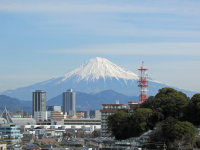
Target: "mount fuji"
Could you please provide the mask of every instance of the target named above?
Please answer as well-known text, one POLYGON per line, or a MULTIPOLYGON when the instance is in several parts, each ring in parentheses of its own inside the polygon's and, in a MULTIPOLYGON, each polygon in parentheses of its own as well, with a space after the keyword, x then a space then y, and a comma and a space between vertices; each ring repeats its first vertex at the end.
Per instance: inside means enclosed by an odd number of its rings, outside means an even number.
MULTIPOLYGON (((53 98, 57 96, 68 89, 73 89, 74 91, 78 91, 86 93, 94 94, 103 91, 107 90, 111 90, 130 96, 137 96, 139 92, 139 88, 137 87, 138 83, 138 75, 132 72, 122 68, 108 60, 104 58, 97 57, 92 59, 91 59, 86 63, 82 64, 81 66, 69 72, 62 76, 34 84, 26 87, 18 88, 14 90, 9 90, 4 92, 3 94, 24 100, 31 100, 32 94, 33 91, 41 89, 47 92, 47 99, 53 98)), ((168 85, 159 82, 151 79, 149 79, 148 95, 155 95, 160 88, 167 87, 168 85)), ((177 89, 182 91, 190 96, 193 92, 177 89)))

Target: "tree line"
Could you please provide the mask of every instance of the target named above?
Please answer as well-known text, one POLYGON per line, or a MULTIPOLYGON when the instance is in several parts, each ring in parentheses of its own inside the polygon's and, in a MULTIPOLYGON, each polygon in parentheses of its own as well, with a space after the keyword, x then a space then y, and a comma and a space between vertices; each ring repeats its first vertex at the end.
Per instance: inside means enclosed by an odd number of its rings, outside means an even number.
POLYGON ((197 135, 198 135, 197 128, 200 124, 200 93, 193 95, 191 99, 185 94, 172 88, 161 88, 155 96, 151 96, 134 110, 133 114, 129 114, 127 110, 121 110, 112 115, 108 116, 108 128, 116 139, 119 140, 127 139, 133 137, 138 137, 149 130, 153 130, 150 135, 149 140, 145 145, 146 147, 153 148, 157 148, 157 143, 165 143, 168 149, 176 149, 177 145, 179 144, 186 147, 200 147, 200 141, 197 135))

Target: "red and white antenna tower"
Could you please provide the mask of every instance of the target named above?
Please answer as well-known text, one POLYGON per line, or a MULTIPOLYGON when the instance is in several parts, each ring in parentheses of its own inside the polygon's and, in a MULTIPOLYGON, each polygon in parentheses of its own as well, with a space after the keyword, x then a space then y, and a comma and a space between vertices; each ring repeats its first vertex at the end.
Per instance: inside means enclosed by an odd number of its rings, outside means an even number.
POLYGON ((146 95, 148 85, 147 82, 148 84, 147 75, 145 72, 149 69, 144 68, 144 62, 142 62, 142 64, 141 68, 137 69, 140 71, 139 79, 138 83, 139 83, 138 87, 140 88, 140 92, 139 99, 140 103, 144 102, 147 98, 147 93, 146 95))

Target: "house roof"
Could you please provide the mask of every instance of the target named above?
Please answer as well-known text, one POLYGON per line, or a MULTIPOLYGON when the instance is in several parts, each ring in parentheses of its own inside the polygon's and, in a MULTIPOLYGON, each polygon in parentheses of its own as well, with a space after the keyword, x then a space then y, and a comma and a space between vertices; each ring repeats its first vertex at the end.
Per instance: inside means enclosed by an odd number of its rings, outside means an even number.
POLYGON ((109 106, 126 106, 126 104, 101 104, 104 106, 108 105, 109 106))
POLYGON ((47 142, 56 143, 57 142, 56 139, 36 139, 36 141, 40 142, 44 142, 49 143, 47 142))
POLYGON ((114 113, 120 110, 118 109, 102 109, 104 110, 100 110, 100 112, 112 112, 114 113))

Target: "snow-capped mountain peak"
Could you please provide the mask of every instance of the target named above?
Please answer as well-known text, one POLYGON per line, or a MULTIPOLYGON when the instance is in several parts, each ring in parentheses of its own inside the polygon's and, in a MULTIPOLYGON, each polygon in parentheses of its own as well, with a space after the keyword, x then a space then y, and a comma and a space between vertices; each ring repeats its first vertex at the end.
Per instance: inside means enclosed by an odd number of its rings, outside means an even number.
POLYGON ((98 57, 90 59, 87 63, 81 65, 81 66, 66 74, 64 76, 62 79, 62 81, 64 81, 72 77, 76 77, 78 81, 82 80, 86 80, 86 81, 90 80, 93 81, 102 78, 105 80, 107 78, 114 78, 118 80, 119 79, 127 80, 131 79, 136 80, 138 79, 138 75, 130 71, 124 69, 115 64, 108 60, 104 58, 98 57))
MULTIPOLYGON (((138 82, 137 84, 138 79, 138 75, 130 71, 124 69, 104 58, 98 57, 91 59, 86 63, 62 76, 57 77, 44 81, 25 87, 20 88, 13 90, 9 90, 2 93, 2 94, 21 99, 26 100, 30 100, 32 92, 38 89, 41 89, 47 92, 47 99, 52 98, 60 94, 68 89, 73 89, 74 91, 78 91, 88 93, 96 93, 107 90, 112 90, 130 96, 135 95, 139 95, 138 82)), ((148 86, 149 84, 148 91, 147 95, 155 95, 160 88, 167 87, 167 85, 151 79, 149 79, 148 86)), ((95 105, 101 104, 101 102, 94 100, 95 105)), ((195 93, 189 92, 190 96, 191 96, 195 93)), ((116 97, 116 99, 120 99, 120 97, 116 97)), ((82 101, 82 98, 78 98, 82 101)))

